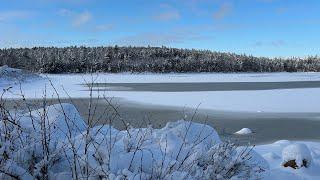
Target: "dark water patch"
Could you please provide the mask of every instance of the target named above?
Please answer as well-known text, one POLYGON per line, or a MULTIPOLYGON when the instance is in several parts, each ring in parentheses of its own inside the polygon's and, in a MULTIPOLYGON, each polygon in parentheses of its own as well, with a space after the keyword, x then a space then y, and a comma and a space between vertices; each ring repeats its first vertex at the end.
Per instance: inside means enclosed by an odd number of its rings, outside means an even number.
POLYGON ((185 83, 187 82, 179 83, 104 83, 84 84, 84 86, 90 87, 92 86, 94 90, 105 91, 146 91, 169 92, 177 92, 200 91, 226 91, 249 90, 264 90, 287 89, 312 88, 320 88, 320 81, 290 81, 288 82, 191 82, 185 83))

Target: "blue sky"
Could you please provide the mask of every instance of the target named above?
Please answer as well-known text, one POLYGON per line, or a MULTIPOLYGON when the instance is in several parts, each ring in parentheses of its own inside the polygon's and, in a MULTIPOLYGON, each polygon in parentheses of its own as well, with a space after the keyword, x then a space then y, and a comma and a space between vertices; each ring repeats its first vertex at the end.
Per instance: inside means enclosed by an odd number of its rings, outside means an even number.
POLYGON ((13 47, 56 46, 84 45, 91 46, 109 45, 156 46, 162 45, 171 47, 184 48, 206 49, 218 51, 251 54, 257 56, 280 57, 296 56, 319 55, 320 45, 320 0, 314 0, 178 0, 95 0, 0 0, 0 48, 13 47))

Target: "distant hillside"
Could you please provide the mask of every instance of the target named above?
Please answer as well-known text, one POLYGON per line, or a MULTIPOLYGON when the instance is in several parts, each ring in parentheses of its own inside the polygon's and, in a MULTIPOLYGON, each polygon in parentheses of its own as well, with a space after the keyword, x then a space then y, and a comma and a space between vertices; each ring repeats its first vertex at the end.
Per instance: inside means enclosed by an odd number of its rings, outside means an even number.
POLYGON ((288 59, 257 57, 227 53, 216 52, 204 50, 185 49, 181 49, 162 47, 121 47, 116 46, 112 47, 67 47, 63 48, 49 47, 22 48, 14 49, 0 49, 0 65, 7 65, 14 68, 26 69, 34 72, 51 73, 69 73, 92 72, 158 72, 162 73, 171 72, 295 72, 320 71, 320 57, 309 57, 304 59, 296 58, 288 58, 288 59))

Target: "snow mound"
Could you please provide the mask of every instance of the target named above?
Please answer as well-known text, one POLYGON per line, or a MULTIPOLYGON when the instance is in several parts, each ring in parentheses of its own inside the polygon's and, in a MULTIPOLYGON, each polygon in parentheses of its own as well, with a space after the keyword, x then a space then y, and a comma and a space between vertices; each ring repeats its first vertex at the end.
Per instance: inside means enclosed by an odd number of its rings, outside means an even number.
POLYGON ((13 68, 11 68, 6 65, 2 66, 0 66, 0 85, 3 84, 7 85, 10 84, 15 83, 13 84, 19 83, 26 82, 42 78, 38 75, 24 70, 13 68))
MULTIPOLYGON (((231 143, 222 142, 214 128, 207 125, 183 120, 168 123, 163 129, 143 128, 132 128, 122 131, 116 129, 109 125, 100 125, 92 128, 88 127, 72 104, 63 103, 50 106, 24 114, 16 115, 14 119, 15 125, 6 126, 6 124, 0 123, 1 142, 0 154, 8 154, 1 165, 6 168, 5 172, 11 172, 18 177, 43 177, 41 169, 46 168, 49 173, 49 179, 61 178, 66 179, 72 179, 76 174, 81 180, 89 176, 104 179, 228 179, 232 178, 245 179, 249 177, 260 178, 265 170, 269 169, 268 163, 257 153, 250 148, 240 147, 231 143), (4 134, 4 130, 11 131, 10 139, 4 134)), ((8 178, 5 174, 0 173, 0 178, 8 178)))
POLYGON ((292 144, 292 142, 288 140, 279 140, 273 143, 273 144, 281 146, 287 146, 291 144, 292 144))
POLYGON ((311 153, 309 149, 305 144, 300 143, 297 143, 286 146, 282 151, 282 165, 286 167, 289 166, 295 168, 307 167, 311 164, 312 160, 312 158, 311 153))
POLYGON ((247 128, 242 128, 242 129, 236 132, 235 133, 235 134, 240 135, 245 135, 252 134, 252 133, 251 129, 247 128))
POLYGON ((27 133, 40 134, 44 127, 43 120, 45 117, 46 121, 45 128, 51 132, 48 136, 53 142, 57 142, 68 138, 68 136, 74 137, 84 131, 88 127, 84 121, 77 110, 74 105, 66 103, 61 104, 57 104, 49 106, 24 114, 18 118, 18 123, 23 127, 25 132, 27 133))
POLYGON ((178 137, 183 138, 185 138, 186 143, 192 143, 197 142, 204 139, 204 143, 208 144, 208 145, 212 146, 213 144, 220 143, 221 141, 218 134, 215 130, 215 129, 208 125, 193 122, 181 120, 174 122, 168 122, 164 128, 160 129, 157 133, 158 135, 160 134, 171 133, 178 137))
POLYGON ((267 160, 273 160, 280 159, 280 155, 279 157, 276 153, 272 152, 268 152, 270 153, 267 153, 263 155, 262 156, 267 160))

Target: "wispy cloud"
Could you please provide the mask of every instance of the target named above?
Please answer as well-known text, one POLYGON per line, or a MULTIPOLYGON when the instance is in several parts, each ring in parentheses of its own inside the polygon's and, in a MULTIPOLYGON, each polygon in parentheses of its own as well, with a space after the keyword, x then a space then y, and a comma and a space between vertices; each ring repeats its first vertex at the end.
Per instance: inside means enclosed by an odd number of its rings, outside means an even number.
POLYGON ((114 27, 114 25, 112 24, 102 24, 95 26, 96 27, 92 30, 94 31, 99 32, 109 31, 113 29, 114 27))
POLYGON ((283 40, 276 40, 272 41, 267 41, 269 42, 263 41, 259 41, 255 42, 253 46, 256 47, 268 46, 275 47, 280 47, 286 45, 286 42, 283 40))
POLYGON ((13 10, 11 11, 4 11, 0 12, 0 22, 6 21, 17 20, 29 18, 33 16, 34 14, 34 12, 21 10, 13 10))
POLYGON ((278 0, 258 0, 259 2, 268 3, 272 3, 278 0))
POLYGON ((75 39, 71 37, 60 36, 60 35, 50 33, 42 32, 24 32, 24 30, 25 29, 10 25, 5 28, 0 28, 0 32, 1 36, 0 41, 0 48, 7 48, 12 47, 16 48, 23 47, 49 46, 59 46, 82 45, 86 45, 91 46, 100 45, 106 42, 104 42, 100 39, 96 39, 95 37, 86 36, 79 38, 75 39))
POLYGON ((88 11, 84 11, 86 12, 83 12, 79 14, 78 14, 74 17, 72 22, 72 26, 77 27, 79 27, 88 23, 92 18, 91 12, 90 14, 88 11))
POLYGON ((285 45, 287 43, 283 40, 275 40, 277 41, 273 41, 272 40, 271 45, 277 47, 285 45))
POLYGON ((277 8, 276 11, 278 14, 283 14, 289 11, 289 8, 285 7, 280 7, 282 8, 277 8))
POLYGON ((71 20, 71 25, 74 27, 79 27, 84 25, 90 22, 92 18, 92 14, 88 11, 78 12, 68 9, 66 9, 62 8, 64 9, 59 9, 57 12, 58 15, 63 17, 70 18, 71 20))
POLYGON ((155 15, 154 18, 156 20, 161 21, 165 21, 178 20, 182 17, 181 16, 179 11, 168 4, 160 4, 161 9, 162 7, 162 12, 159 12, 161 13, 155 15))
POLYGON ((127 36, 119 39, 113 42, 114 44, 125 45, 146 46, 148 45, 155 46, 170 45, 182 43, 189 41, 195 41, 206 40, 210 37, 206 37, 200 34, 181 32, 160 33, 149 32, 145 32, 145 33, 136 34, 131 36, 127 36))
POLYGON ((214 11, 213 17, 215 20, 219 20, 223 19, 227 16, 232 12, 232 4, 228 3, 223 3, 218 9, 215 13, 214 11))
POLYGON ((68 9, 62 8, 63 9, 59 9, 57 13, 58 15, 66 17, 64 16, 70 16, 74 14, 74 12, 73 11, 68 9))
POLYGON ((175 10, 171 10, 173 11, 170 11, 158 14, 159 15, 154 16, 154 19, 161 21, 179 20, 180 18, 181 17, 179 12, 175 10))
POLYGON ((64 9, 60 9, 57 11, 57 15, 68 18, 70 22, 70 25, 74 28, 81 28, 81 30, 93 32, 100 32, 109 31, 113 29, 114 27, 114 25, 110 23, 104 23, 98 24, 94 22, 93 15, 88 11, 84 11, 80 12, 71 10, 70 9, 66 9, 62 8, 64 9), (89 25, 90 23, 90 27, 89 25))
POLYGON ((169 44, 172 43, 182 42, 182 41, 181 37, 172 34, 156 33, 142 33, 134 35, 130 36, 127 36, 115 41, 115 44, 126 45, 147 46, 145 45, 158 46, 169 44))

